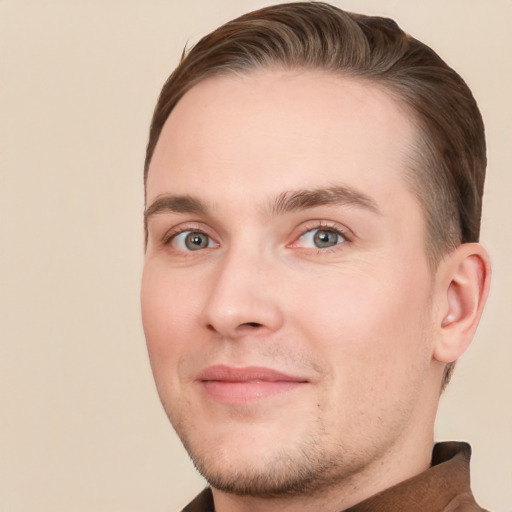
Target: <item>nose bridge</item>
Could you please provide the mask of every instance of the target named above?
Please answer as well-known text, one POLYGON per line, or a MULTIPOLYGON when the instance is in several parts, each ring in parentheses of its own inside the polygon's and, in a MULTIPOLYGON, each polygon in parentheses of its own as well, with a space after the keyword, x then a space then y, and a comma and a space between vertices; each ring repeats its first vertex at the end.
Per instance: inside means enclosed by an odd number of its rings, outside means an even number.
POLYGON ((275 283, 272 282, 274 273, 272 270, 273 264, 270 258, 265 257, 264 251, 254 243, 243 243, 239 242, 228 248, 216 267, 216 274, 212 281, 210 294, 205 305, 205 321, 208 327, 227 338, 234 338, 250 331, 269 332, 280 328, 282 317, 275 291, 275 283))

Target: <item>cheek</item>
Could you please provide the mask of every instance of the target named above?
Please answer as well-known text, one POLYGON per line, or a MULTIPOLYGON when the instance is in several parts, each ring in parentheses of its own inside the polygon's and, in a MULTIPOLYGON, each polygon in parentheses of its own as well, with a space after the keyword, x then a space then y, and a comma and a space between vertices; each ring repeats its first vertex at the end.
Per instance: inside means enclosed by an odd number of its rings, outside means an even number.
MULTIPOLYGON (((357 381, 361 382, 360 374, 365 376, 365 383, 377 382, 389 386, 394 380, 398 384, 407 380, 413 366, 420 365, 427 367, 430 360, 430 345, 426 335, 430 306, 429 282, 428 276, 418 274, 406 276, 398 268, 393 272, 388 267, 387 277, 378 279, 354 272, 345 275, 331 276, 329 280, 324 280, 324 287, 312 288, 302 295, 306 300, 297 308, 302 314, 302 329, 308 333, 307 338, 315 341, 315 345, 311 348, 322 352, 322 358, 329 364, 337 378, 346 381, 344 385, 350 386, 357 381)), ((384 270, 379 275, 385 275, 384 270)))
POLYGON ((147 264, 144 269, 141 287, 141 306, 143 326, 151 364, 156 380, 167 367, 167 378, 174 373, 168 371, 171 367, 175 369, 184 354, 192 335, 191 331, 190 320, 193 316, 191 309, 198 302, 189 299, 196 293, 193 288, 193 281, 187 286, 180 286, 180 283, 167 272, 160 271, 157 265, 147 264))
MULTIPOLYGON (((428 319, 429 298, 425 287, 415 286, 418 282, 407 279, 375 280, 353 274, 317 293, 310 292, 299 309, 303 310, 300 328, 310 342, 309 350, 319 358, 319 363, 325 367, 328 378, 324 383, 318 406, 323 411, 327 429, 339 430, 342 424, 347 436, 357 440, 363 431, 371 437, 373 426, 375 437, 379 435, 378 429, 395 417, 408 417, 422 393, 422 387, 428 377, 431 358, 429 342, 425 333, 428 319)), ((397 425, 388 424, 388 428, 392 431, 397 425)))

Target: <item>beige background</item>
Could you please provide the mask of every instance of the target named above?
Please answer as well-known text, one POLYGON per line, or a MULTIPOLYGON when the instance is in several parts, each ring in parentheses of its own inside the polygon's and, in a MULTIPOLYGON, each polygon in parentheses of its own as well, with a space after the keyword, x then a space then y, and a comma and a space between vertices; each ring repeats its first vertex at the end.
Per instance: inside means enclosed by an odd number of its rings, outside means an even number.
MULTIPOLYGON (((159 88, 176 63, 183 45, 237 14, 272 2, 252 0, 137 1, 133 0, 0 0, 0 259, 0 512, 122 512, 179 510, 202 485, 161 411, 148 365, 139 315, 139 279, 142 261, 142 164, 149 120, 159 88)), ((468 439, 474 447, 473 478, 475 493, 482 504, 498 512, 512 511, 512 272, 509 260, 512 243, 512 174, 510 170, 512 133, 511 0, 341 0, 334 3, 352 10, 392 16, 407 30, 431 45, 466 78, 481 106, 488 130, 489 167, 482 237, 494 261, 494 283, 488 307, 473 346, 460 363, 453 382, 442 401, 437 430, 438 439, 468 439)))

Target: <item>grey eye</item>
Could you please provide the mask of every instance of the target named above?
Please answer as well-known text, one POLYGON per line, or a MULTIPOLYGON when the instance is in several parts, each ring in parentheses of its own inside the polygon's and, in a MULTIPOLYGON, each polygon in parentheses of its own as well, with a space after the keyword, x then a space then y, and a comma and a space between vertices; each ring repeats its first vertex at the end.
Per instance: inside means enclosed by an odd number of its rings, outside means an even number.
POLYGON ((197 232, 187 233, 187 235, 185 238, 185 243, 186 247, 190 250, 195 250, 204 248, 208 247, 208 238, 205 234, 197 232))
POLYGON ((327 248, 332 247, 346 241, 345 237, 337 231, 332 229, 321 229, 317 228, 308 231, 299 238, 300 246, 307 248, 327 248))
POLYGON ((172 243, 175 248, 182 251, 195 251, 207 248, 216 246, 212 239, 206 234, 202 232, 198 231, 185 231, 178 234, 172 239, 172 243))
POLYGON ((317 230, 315 233, 313 238, 315 246, 319 248, 330 247, 336 245, 338 242, 339 236, 336 232, 329 230, 317 230))

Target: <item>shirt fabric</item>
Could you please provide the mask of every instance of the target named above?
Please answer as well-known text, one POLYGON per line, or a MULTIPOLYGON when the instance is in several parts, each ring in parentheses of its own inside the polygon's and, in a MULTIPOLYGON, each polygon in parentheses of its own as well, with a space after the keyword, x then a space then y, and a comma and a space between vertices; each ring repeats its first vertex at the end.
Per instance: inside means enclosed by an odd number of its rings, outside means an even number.
MULTIPOLYGON (((488 512, 477 505, 470 488, 470 480, 469 467, 471 452, 470 444, 457 442, 444 442, 435 444, 433 451, 431 467, 422 473, 387 489, 344 511, 347 512, 488 512)), ((194 499, 182 512, 215 512, 211 489, 207 488, 194 499)))

